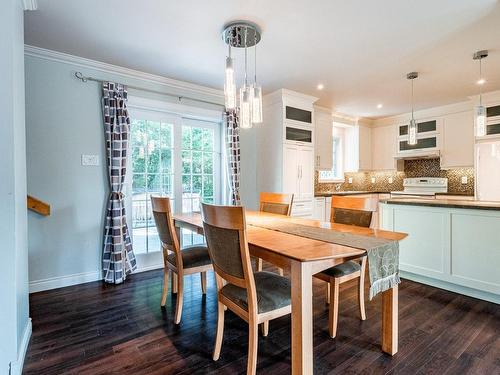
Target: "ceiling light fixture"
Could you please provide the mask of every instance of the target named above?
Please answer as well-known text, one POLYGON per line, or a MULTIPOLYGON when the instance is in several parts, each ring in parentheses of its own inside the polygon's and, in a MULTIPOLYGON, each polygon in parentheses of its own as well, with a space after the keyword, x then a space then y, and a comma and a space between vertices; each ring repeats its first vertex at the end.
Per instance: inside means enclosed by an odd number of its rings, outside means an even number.
POLYGON ((378 104, 377 107, 379 109, 383 108, 383 104, 378 104))
POLYGON ((482 105, 482 86, 485 82, 485 81, 482 75, 482 59, 488 56, 488 50, 481 50, 474 53, 473 58, 475 60, 479 60, 479 80, 476 82, 480 85, 479 94, 479 105, 475 107, 475 128, 476 136, 480 137, 486 135, 486 107, 482 105))
POLYGON ((323 90, 324 89, 324 85, 320 83, 320 84, 317 85, 317 89, 319 90, 323 90))
POLYGON ((225 95, 225 105, 227 110, 233 109, 237 108, 236 91, 236 85, 234 77, 234 61, 231 57, 231 47, 244 48, 244 81, 239 91, 239 104, 240 128, 251 128, 253 124, 257 124, 263 122, 262 109, 262 88, 257 83, 257 60, 256 45, 260 42, 261 36, 259 27, 255 24, 244 21, 237 21, 226 25, 222 33, 222 37, 224 41, 229 47, 229 53, 226 59, 226 68, 224 89, 225 95), (252 85, 248 84, 248 47, 255 47, 254 54, 254 81, 252 85))
POLYGON ((411 118, 410 122, 408 126, 408 144, 411 145, 416 145, 417 143, 418 125, 414 117, 414 79, 418 78, 418 72, 411 72, 407 74, 407 79, 411 80, 411 108, 412 106, 411 114, 411 118))

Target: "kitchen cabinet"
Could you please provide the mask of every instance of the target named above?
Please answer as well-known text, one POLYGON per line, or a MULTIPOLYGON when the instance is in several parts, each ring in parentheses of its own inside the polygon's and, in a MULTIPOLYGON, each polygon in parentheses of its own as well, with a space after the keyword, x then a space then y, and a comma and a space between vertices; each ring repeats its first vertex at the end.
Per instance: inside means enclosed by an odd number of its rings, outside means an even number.
POLYGON ((333 124, 331 111, 319 107, 315 107, 315 111, 314 115, 315 119, 315 168, 318 170, 331 170, 333 166, 333 138, 332 136, 333 124))
POLYGON ((345 128, 345 172, 354 172, 372 170, 371 139, 371 131, 372 129, 366 126, 357 125, 345 128))
POLYGON ((397 169, 397 163, 395 157, 397 152, 398 132, 397 126, 384 126, 382 127, 375 127, 371 129, 371 144, 372 166, 372 170, 393 170, 397 169))
POLYGON ((314 200, 313 214, 313 218, 314 220, 325 221, 325 208, 326 198, 324 197, 316 197, 314 200))
POLYGON ((273 192, 294 193, 294 200, 291 212, 292 216, 312 217, 313 213, 315 156, 314 152, 315 128, 315 113, 313 105, 317 98, 288 90, 281 89, 263 97, 263 113, 264 121, 263 125, 254 128, 256 136, 256 145, 255 156, 257 160, 256 175, 257 192, 273 192), (311 135, 303 139, 297 131, 311 135), (295 132, 298 137, 291 137, 291 132, 295 132))
POLYGON ((467 111, 444 116, 443 122, 443 138, 440 162, 443 169, 462 167, 474 167, 474 120, 472 111, 467 111))

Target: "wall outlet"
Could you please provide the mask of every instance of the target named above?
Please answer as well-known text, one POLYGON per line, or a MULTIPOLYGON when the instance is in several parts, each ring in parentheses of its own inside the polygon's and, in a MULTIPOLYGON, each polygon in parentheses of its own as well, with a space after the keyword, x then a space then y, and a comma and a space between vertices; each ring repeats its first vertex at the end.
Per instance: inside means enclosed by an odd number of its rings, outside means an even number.
POLYGON ((371 179, 371 183, 374 184, 376 181, 375 177, 372 177, 371 179))
POLYGON ((388 183, 391 184, 393 183, 393 178, 391 177, 388 178, 388 183))
POLYGON ((348 178, 348 183, 351 184, 353 183, 353 178, 351 177, 348 178))
POLYGON ((81 154, 81 165, 84 166, 98 166, 99 164, 99 159, 98 155, 81 154))
POLYGON ((463 184, 467 184, 468 182, 468 180, 467 176, 462 176, 461 179, 461 183, 463 184))

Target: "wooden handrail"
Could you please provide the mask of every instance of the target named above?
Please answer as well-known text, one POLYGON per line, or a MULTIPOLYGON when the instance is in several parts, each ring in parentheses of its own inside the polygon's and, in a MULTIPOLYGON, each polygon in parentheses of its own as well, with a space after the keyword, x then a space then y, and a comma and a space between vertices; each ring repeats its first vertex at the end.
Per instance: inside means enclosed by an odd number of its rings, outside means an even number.
POLYGON ((50 214, 50 206, 49 204, 38 199, 28 195, 27 198, 27 207, 28 209, 37 213, 44 216, 49 216, 50 214))

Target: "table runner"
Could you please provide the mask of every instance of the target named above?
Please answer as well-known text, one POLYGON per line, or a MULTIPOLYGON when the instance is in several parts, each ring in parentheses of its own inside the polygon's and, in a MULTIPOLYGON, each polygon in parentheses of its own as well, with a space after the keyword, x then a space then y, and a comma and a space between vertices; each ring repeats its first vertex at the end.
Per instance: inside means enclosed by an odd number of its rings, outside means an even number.
POLYGON ((291 222, 287 220, 280 220, 279 218, 261 217, 254 218, 247 216, 247 224, 272 230, 340 245, 352 247, 366 251, 368 255, 369 272, 370 282, 370 300, 376 295, 391 288, 400 283, 399 270, 399 243, 396 241, 380 238, 349 233, 337 231, 330 228, 315 227, 291 222))

